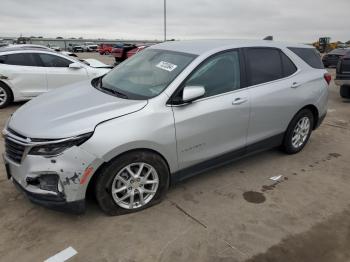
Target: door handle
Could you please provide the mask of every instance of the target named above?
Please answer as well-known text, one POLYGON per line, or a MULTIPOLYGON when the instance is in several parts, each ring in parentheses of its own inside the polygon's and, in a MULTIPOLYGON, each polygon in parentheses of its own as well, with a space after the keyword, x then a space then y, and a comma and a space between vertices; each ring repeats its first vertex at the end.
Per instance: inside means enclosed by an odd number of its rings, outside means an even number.
POLYGON ((297 88, 301 86, 301 83, 296 82, 292 82, 294 83, 291 85, 291 88, 297 88))
POLYGON ((232 105, 239 105, 248 101, 248 99, 246 98, 236 98, 232 103, 232 105))

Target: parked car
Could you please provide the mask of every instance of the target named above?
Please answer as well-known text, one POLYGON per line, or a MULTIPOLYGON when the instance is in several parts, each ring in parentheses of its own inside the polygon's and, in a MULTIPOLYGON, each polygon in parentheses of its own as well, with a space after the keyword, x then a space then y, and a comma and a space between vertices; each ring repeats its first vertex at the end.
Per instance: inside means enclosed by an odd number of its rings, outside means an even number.
POLYGON ((29 100, 41 94, 61 86, 96 77, 107 73, 110 69, 108 65, 103 68, 101 65, 96 68, 88 65, 89 61, 85 62, 80 61, 70 56, 66 56, 51 50, 37 49, 27 49, 12 47, 14 48, 0 48, 0 108, 4 108, 13 101, 29 100))
POLYGON ((91 42, 85 42, 83 46, 81 47, 83 47, 83 51, 86 52, 96 52, 98 47, 95 43, 91 42))
POLYGON ((57 52, 60 52, 61 50, 62 49, 58 46, 50 46, 49 48, 57 52))
POLYGON ((142 46, 138 46, 133 49, 131 49, 131 50, 127 52, 126 57, 129 58, 139 52, 143 50, 149 46, 146 45, 140 45, 142 46))
POLYGON ((14 44, 6 46, 8 48, 15 48, 32 49, 37 49, 50 50, 54 50, 49 47, 41 45, 29 44, 14 44))
POLYGON ((116 215, 139 211, 160 202, 164 197, 170 185, 201 172, 249 154, 281 145, 287 154, 296 154, 304 148, 313 130, 320 125, 326 114, 330 76, 324 68, 320 57, 313 47, 268 41, 228 40, 196 40, 198 41, 168 42, 152 46, 124 62, 104 76, 52 91, 30 101, 16 111, 9 120, 3 132, 5 139, 5 163, 8 176, 34 202, 49 207, 67 210, 78 213, 84 211, 87 187, 94 189, 97 202, 103 211, 111 215, 116 215))
POLYGON ((81 45, 73 44, 69 44, 68 47, 68 51, 71 52, 75 52, 73 53, 80 52, 84 52, 83 47, 81 45))
POLYGON ((107 55, 111 54, 113 48, 113 44, 102 44, 98 45, 98 50, 97 50, 100 54, 101 55, 107 55))
POLYGON ((340 59, 347 54, 350 53, 350 48, 339 48, 333 50, 327 54, 323 56, 322 60, 325 67, 329 67, 331 66, 336 67, 340 59))
POLYGON ((75 53, 67 51, 60 51, 61 54, 68 56, 76 57, 77 58, 78 57, 75 53))
POLYGON ((116 65, 117 64, 127 59, 127 53, 131 50, 135 49, 137 46, 133 44, 118 43, 113 47, 111 55, 115 58, 116 65))
POLYGON ((336 77, 335 81, 336 85, 340 86, 340 96, 344 98, 350 98, 350 53, 348 53, 348 54, 342 57, 338 63, 336 71, 336 77))

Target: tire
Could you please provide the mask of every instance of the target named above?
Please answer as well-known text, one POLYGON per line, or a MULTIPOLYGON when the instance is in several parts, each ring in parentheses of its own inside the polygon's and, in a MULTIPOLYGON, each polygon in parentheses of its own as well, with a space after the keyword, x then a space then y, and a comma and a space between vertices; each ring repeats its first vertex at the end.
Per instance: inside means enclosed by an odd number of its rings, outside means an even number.
POLYGON ((13 100, 13 96, 12 92, 9 87, 5 84, 1 82, 0 83, 0 109, 3 108, 7 107, 13 100))
POLYGON ((106 50, 105 55, 110 55, 110 53, 111 52, 107 51, 106 50))
POLYGON ((169 186, 169 171, 166 162, 157 154, 146 151, 133 151, 120 156, 111 161, 106 167, 104 167, 98 175, 95 185, 95 197, 102 211, 111 216, 120 215, 136 212, 152 206, 162 201, 166 194, 169 186), (139 178, 131 176, 127 168, 128 166, 134 175, 142 168, 141 174, 139 178), (141 185, 146 181, 145 178, 149 172, 148 178, 153 180, 147 180, 150 184, 141 185), (130 206, 131 198, 130 194, 133 194, 134 204, 130 206), (141 205, 141 190, 145 192, 142 193, 144 203, 141 205), (118 193, 112 194, 112 189, 119 191, 118 193), (153 193, 146 193, 147 190, 153 193))
POLYGON ((314 124, 315 119, 312 112, 308 109, 303 109, 297 113, 291 121, 289 125, 285 134, 282 146, 283 151, 288 154, 295 154, 299 152, 304 148, 310 137, 314 124), (300 132, 299 138, 298 136, 299 132, 296 130, 299 123, 300 127, 301 123, 305 123, 305 128, 299 128, 300 132), (308 127, 306 131, 306 123, 308 123, 308 127), (300 122, 304 120, 306 122, 300 122))
POLYGON ((350 86, 346 86, 344 85, 340 87, 340 95, 343 99, 344 98, 350 99, 350 86))

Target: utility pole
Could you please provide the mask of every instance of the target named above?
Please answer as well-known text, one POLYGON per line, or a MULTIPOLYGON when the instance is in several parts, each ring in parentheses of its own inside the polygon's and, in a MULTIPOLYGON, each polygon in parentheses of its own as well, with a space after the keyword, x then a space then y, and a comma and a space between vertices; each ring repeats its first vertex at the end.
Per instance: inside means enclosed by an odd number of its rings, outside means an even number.
POLYGON ((164 0, 164 43, 166 40, 166 0, 164 0))

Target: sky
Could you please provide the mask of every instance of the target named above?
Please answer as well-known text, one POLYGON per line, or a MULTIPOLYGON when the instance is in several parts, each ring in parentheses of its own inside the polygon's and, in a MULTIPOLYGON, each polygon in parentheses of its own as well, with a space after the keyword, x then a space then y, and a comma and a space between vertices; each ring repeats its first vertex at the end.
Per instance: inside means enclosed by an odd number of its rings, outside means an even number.
MULTIPOLYGON (((322 36, 329 36, 334 41, 350 41, 350 29, 348 19, 350 7, 350 0, 238 0, 167 0, 167 39, 233 38, 260 39, 268 35, 273 35, 275 40, 297 42, 313 42, 322 36)), ((1 0, 0 17, 0 36, 16 37, 21 35, 25 36, 102 38, 109 39, 133 39, 162 40, 164 36, 163 29, 163 0, 115 0, 111 1, 71 0, 1 0)))

